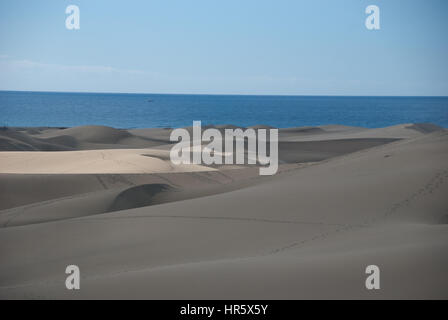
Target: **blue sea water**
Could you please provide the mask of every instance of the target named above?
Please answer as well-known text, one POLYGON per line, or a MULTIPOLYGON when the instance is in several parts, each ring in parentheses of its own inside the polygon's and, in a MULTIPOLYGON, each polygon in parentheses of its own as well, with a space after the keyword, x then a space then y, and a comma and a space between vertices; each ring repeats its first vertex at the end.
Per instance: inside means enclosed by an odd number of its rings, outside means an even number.
POLYGON ((354 97, 332 96, 255 96, 233 95, 200 95, 76 93, 22 92, 0 91, 0 126, 35 126, 68 127, 83 125, 103 125, 122 128, 177 127, 191 126, 194 120, 201 120, 203 124, 231 124, 241 126, 248 126, 260 124, 280 127, 309 126, 331 124, 368 127, 372 128, 389 126, 402 123, 416 123, 429 122, 448 128, 448 97, 354 97))

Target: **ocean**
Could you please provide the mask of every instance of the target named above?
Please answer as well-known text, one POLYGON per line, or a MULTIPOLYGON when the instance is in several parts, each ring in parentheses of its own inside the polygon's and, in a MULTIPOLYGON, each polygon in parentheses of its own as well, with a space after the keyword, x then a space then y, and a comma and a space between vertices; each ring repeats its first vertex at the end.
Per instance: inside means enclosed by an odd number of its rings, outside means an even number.
POLYGON ((448 128, 448 97, 356 97, 334 96, 282 96, 214 95, 150 94, 75 93, 25 92, 0 91, 0 126, 33 126, 66 127, 85 125, 102 125, 121 128, 178 127, 191 126, 194 120, 201 120, 203 125, 212 124, 231 124, 244 127, 261 124, 282 128, 288 127, 336 124, 374 128, 404 123, 432 123, 448 128))

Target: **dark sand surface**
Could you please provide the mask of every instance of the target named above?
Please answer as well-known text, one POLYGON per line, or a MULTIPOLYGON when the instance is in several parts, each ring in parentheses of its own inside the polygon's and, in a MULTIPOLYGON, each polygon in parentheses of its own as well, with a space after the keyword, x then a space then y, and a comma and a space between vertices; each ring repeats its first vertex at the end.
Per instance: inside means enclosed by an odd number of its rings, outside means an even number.
MULTIPOLYGON (((209 167, 202 165, 171 166, 169 160, 171 128, 126 130, 97 126, 69 128, 8 128, 0 131, 0 298, 70 298, 230 299, 363 298, 448 298, 448 151, 448 131, 430 124, 404 124, 393 127, 374 129, 333 125, 314 127, 279 129, 279 172, 273 177, 260 177, 256 166, 238 165, 209 167), (81 270, 81 290, 75 292, 65 289, 65 266, 77 264, 81 270), (369 291, 364 286, 366 265, 377 264, 381 270, 381 290, 369 291)), ((226 126, 214 126, 221 130, 226 126)))

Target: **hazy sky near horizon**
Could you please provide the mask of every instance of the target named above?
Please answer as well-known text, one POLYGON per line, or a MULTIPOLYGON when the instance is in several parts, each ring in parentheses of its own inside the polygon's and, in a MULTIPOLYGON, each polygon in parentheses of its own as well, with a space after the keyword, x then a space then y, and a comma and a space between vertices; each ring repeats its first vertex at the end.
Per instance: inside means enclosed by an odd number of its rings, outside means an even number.
POLYGON ((93 0, 0 0, 0 90, 121 92, 162 93, 248 94, 335 95, 448 95, 448 0, 306 0, 191 0, 131 0, 125 1, 93 0), (70 3, 80 7, 80 30, 68 30, 65 26, 65 9, 70 3), (376 5, 380 8, 381 30, 369 31, 365 26, 367 5, 376 5))

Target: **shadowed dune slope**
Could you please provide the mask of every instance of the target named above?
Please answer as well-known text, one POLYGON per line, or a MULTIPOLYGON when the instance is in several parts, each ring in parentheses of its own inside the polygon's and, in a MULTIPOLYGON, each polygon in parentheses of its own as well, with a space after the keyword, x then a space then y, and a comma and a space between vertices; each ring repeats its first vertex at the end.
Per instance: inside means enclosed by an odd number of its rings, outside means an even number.
POLYGON ((337 156, 354 152, 361 150, 371 148, 396 141, 399 139, 383 138, 363 138, 358 139, 329 140, 317 141, 304 141, 292 142, 286 141, 284 142, 280 141, 278 146, 279 150, 279 161, 285 163, 292 163, 315 162, 325 160, 337 156))
POLYGON ((171 189, 169 185, 163 184, 146 184, 129 188, 119 193, 114 199, 114 200, 108 209, 108 212, 118 211, 123 210, 141 207, 148 206, 155 203, 153 199, 156 194, 167 191, 171 189))
POLYGON ((173 198, 168 197, 164 199, 157 197, 160 193, 174 191, 169 185, 163 184, 145 184, 124 189, 122 188, 107 190, 103 190, 85 194, 46 201, 26 206, 0 211, 0 226, 5 227, 18 226, 73 218, 100 214, 108 212, 131 209, 174 200, 173 198))

